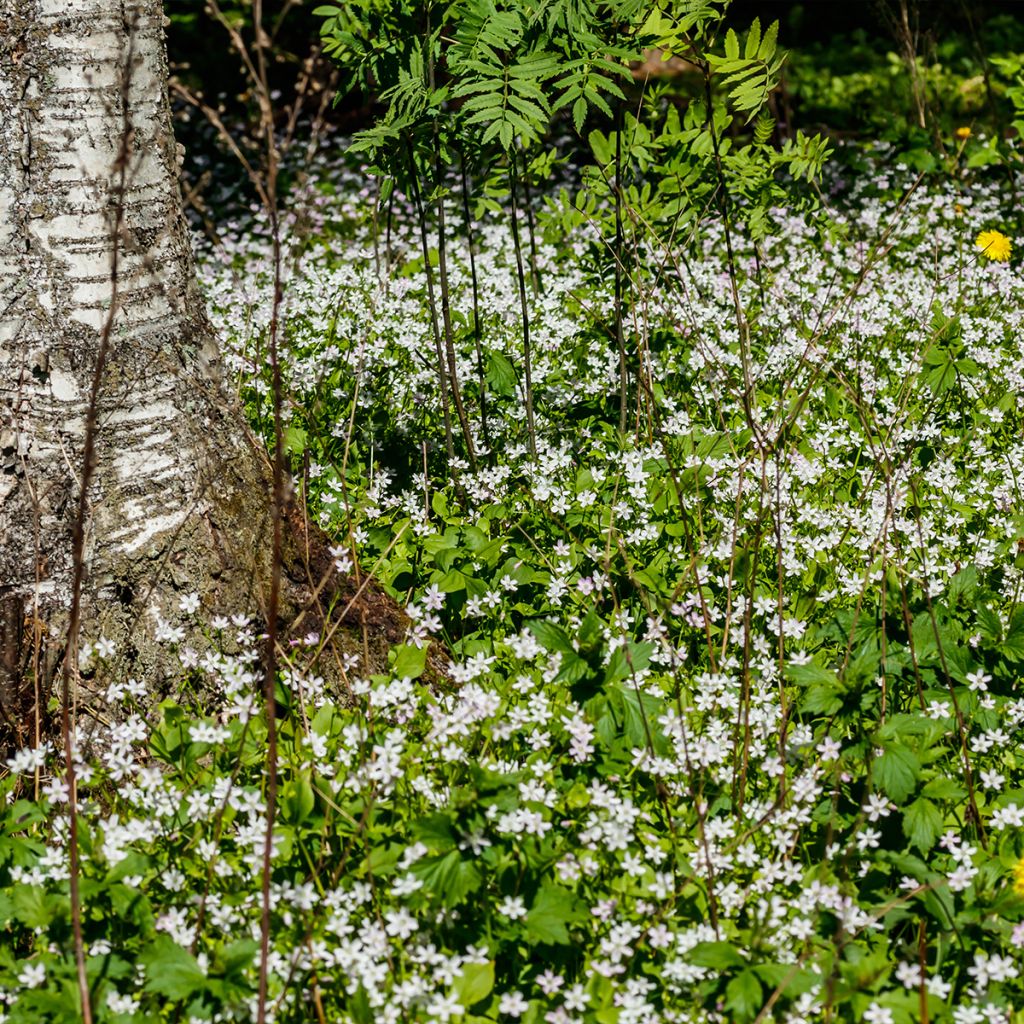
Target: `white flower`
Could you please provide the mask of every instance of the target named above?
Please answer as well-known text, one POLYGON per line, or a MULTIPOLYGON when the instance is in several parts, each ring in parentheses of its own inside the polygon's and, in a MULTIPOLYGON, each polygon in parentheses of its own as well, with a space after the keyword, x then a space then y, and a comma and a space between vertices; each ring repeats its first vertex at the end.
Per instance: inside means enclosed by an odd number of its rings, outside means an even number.
POLYGON ((504 899, 497 908, 499 913, 512 920, 518 920, 526 916, 527 910, 524 900, 520 897, 516 896, 509 896, 504 899))
POLYGON ((988 687, 987 684, 992 681, 992 676, 979 669, 966 675, 969 687, 973 691, 986 691, 988 687))
POLYGON ((549 996, 553 995, 563 987, 564 983, 564 979, 562 975, 556 973, 548 968, 536 978, 536 983, 543 993, 549 996))
POLYGON ((226 727, 203 723, 196 723, 189 728, 189 736, 192 742, 199 743, 215 744, 223 742, 229 738, 230 732, 226 727))
POLYGON ((1019 827, 1024 826, 1024 811, 1015 803, 1010 803, 1005 806, 997 809, 990 817, 990 827, 997 832, 1009 827, 1019 827))
POLYGON ((886 798, 878 794, 872 793, 869 797, 864 809, 867 814, 868 819, 873 822, 878 820, 881 817, 887 817, 891 812, 894 805, 886 798))
POLYGON ((453 1017, 458 1017, 464 1015, 464 1009, 454 996, 448 996, 437 994, 427 1006, 427 1012, 432 1019, 437 1021, 446 1022, 453 1017))
POLYGON ((106 1000, 107 1007, 113 1014, 132 1014, 136 1012, 139 1006, 139 1000, 134 998, 129 995, 123 995, 112 989, 108 994, 106 1000))
POLYGON ((334 564, 336 569, 339 573, 346 574, 352 571, 353 567, 353 562, 348 549, 343 545, 329 547, 330 553, 334 560, 334 564))
POLYGON ((498 1010, 499 1014, 515 1017, 519 1017, 523 1015, 530 1005, 519 990, 513 990, 502 995, 499 1001, 498 1010))
POLYGON ((817 745, 816 749, 824 762, 837 760, 841 752, 841 745, 830 737, 825 737, 824 741, 817 745))
POLYGON ((920 965, 915 963, 901 962, 897 964, 895 973, 898 980, 908 989, 914 989, 920 986, 922 978, 922 973, 920 965))
POLYGON ((36 988, 44 984, 46 976, 46 969, 44 964, 40 963, 26 964, 17 977, 18 982, 23 986, 27 988, 36 988))
POLYGON ((47 744, 43 744, 34 748, 27 747, 22 749, 6 762, 7 767, 15 774, 28 774, 44 766, 48 749, 47 744))
POLYGON ((863 1020, 869 1024, 893 1024, 894 1020, 893 1014, 890 1009, 881 1007, 877 1002, 872 1002, 864 1013, 863 1020))
POLYGON ((418 930, 418 922, 403 906, 395 910, 387 911, 384 916, 386 924, 385 929, 389 936, 405 940, 418 930))

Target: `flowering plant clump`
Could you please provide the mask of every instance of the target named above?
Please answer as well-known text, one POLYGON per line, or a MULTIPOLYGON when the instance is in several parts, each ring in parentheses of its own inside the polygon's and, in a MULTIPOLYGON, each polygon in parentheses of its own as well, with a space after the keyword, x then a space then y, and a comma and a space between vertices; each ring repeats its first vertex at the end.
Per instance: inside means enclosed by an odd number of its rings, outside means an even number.
POLYGON ((987 230, 982 232, 977 236, 975 245, 988 260, 1004 262, 1010 259, 1012 248, 1012 243, 1010 238, 996 230, 987 230))
MULTIPOLYGON (((320 639, 298 645, 279 675, 277 808, 272 841, 268 1021, 605 1024, 851 1021, 1009 1022, 1024 999, 1024 770, 1016 749, 1022 726, 1024 518, 1019 506, 1024 360, 1019 346, 1024 282, 953 258, 961 217, 996 217, 999 195, 912 187, 902 169, 871 175, 837 199, 838 243, 822 247, 804 220, 775 210, 781 232, 742 259, 738 290, 753 315, 748 353, 732 326, 722 233, 711 226, 685 278, 685 305, 671 283, 651 286, 645 352, 660 408, 649 429, 623 438, 606 419, 618 367, 593 319, 614 296, 579 266, 590 245, 586 227, 566 237, 553 213, 536 255, 544 287, 534 292, 537 455, 529 454, 521 398, 521 345, 506 229, 494 223, 477 238, 476 271, 494 283, 482 291, 488 421, 472 420, 479 468, 444 466, 439 399, 421 357, 430 347, 424 268, 398 205, 390 279, 379 278, 369 229, 357 219, 358 172, 323 162, 317 189, 293 212, 315 232, 295 250, 286 302, 287 440, 322 523, 350 541, 336 549, 338 573, 360 560, 409 608, 410 628, 385 672, 369 676, 354 655, 343 662, 344 699, 301 659, 320 639), (450 683, 423 682, 428 642, 448 650, 450 683), (887 246, 862 272, 880 230, 887 246)), ((139 682, 107 679, 114 721, 93 731, 77 765, 84 950, 96 1021, 254 1021, 257 1009, 262 859, 268 818, 258 625, 249 616, 183 595, 161 633, 204 703, 147 705, 139 682)), ((45 745, 13 755, 0 785, 0 1021, 68 1021, 78 1014, 68 891, 68 797, 61 752, 45 745)), ((242 227, 222 259, 204 254, 204 285, 259 425, 266 372, 256 359, 273 287, 262 244, 242 227)), ((469 250, 451 246, 452 317, 470 317, 469 250)), ((455 366, 469 395, 478 369, 472 331, 460 334, 455 366)), ((101 681, 110 644, 91 655, 101 681)))

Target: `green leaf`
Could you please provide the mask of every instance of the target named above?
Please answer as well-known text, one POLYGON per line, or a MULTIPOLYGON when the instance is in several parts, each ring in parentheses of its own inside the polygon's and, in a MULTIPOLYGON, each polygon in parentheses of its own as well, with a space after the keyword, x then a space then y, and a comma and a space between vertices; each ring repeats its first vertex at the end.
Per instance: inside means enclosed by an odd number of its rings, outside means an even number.
POLYGON ((762 1006, 763 1001, 761 984, 753 969, 747 968, 740 973, 729 982, 726 989, 726 1008, 733 1011, 737 1020, 742 1021, 753 1020, 762 1006))
POLYGON ((282 435, 283 447, 288 453, 295 454, 300 454, 306 449, 308 442, 308 438, 306 430, 300 426, 290 425, 284 428, 282 435))
POLYGON ((587 104, 585 98, 581 96, 574 103, 572 109, 573 122, 577 133, 581 135, 584 126, 587 109, 587 104))
POLYGON ((922 795, 933 799, 962 801, 967 795, 967 790, 952 778, 943 774, 926 783, 922 788, 922 795))
POLYGON ((483 964, 473 963, 464 966, 459 976, 454 980, 453 992, 462 1007, 468 1009, 486 998, 493 990, 495 978, 494 961, 489 961, 483 964))
POLYGON ((224 947, 217 955, 216 963, 219 973, 226 977, 236 976, 244 973, 253 962, 253 960, 259 949, 259 942, 251 939, 240 939, 224 947))
POLYGON ((658 731, 658 719, 664 712, 662 701, 654 696, 637 690, 629 684, 623 684, 621 688, 623 715, 623 731, 626 738, 633 747, 645 747, 648 742, 648 734, 653 741, 660 735, 658 731))
POLYGON ((456 569, 449 569, 436 583, 439 590, 445 593, 455 593, 467 589, 468 582, 470 578, 460 570, 456 569))
POLYGON ((315 806, 315 796, 309 779, 304 775, 287 781, 282 791, 281 804, 285 820, 293 824, 302 824, 312 813, 315 806))
POLYGON ((418 647, 414 644, 403 644, 395 648, 393 662, 391 666, 392 671, 397 677, 413 679, 418 678, 425 669, 427 650, 426 646, 418 647))
POLYGON ((1013 615, 1008 627, 1005 637, 1001 646, 1001 652, 1007 660, 1015 663, 1024 660, 1024 609, 1019 608, 1013 615))
POLYGON ((11 912, 14 918, 30 928, 45 928, 52 922, 57 911, 58 898, 48 895, 42 886, 30 885, 18 885, 13 892, 11 912))
POLYGON ((537 893, 525 920, 527 934, 533 942, 563 945, 569 945, 571 940, 566 925, 580 922, 582 915, 577 900, 568 889, 557 885, 545 885, 537 893))
POLYGON ((771 61, 775 54, 779 27, 779 23, 776 19, 764 33, 757 54, 758 59, 765 62, 771 61))
POLYGON ((515 369, 507 357, 500 352, 490 351, 487 355, 487 369, 485 377, 488 386, 491 390, 505 398, 511 398, 515 393, 515 388, 517 379, 515 369))
POLYGON ((564 682, 572 685, 587 677, 591 672, 591 667, 589 663, 574 652, 562 655, 559 671, 554 680, 557 684, 564 682))
POLYGON ((451 819, 447 814, 437 813, 414 820, 411 829, 413 838, 417 841, 425 843, 430 848, 441 851, 447 851, 455 845, 455 839, 451 819))
POLYGON ((757 55, 761 39, 761 30, 759 18, 755 17, 751 25, 746 41, 744 49, 744 58, 751 59, 757 55))
POLYGON ((207 979, 193 956, 174 942, 169 936, 161 934, 143 951, 139 958, 146 970, 147 979, 144 990, 175 1000, 184 1000, 207 989, 207 979))
POLYGON ((446 854, 423 858, 412 867, 411 873, 422 880, 427 891, 447 907, 453 907, 464 901, 467 895, 479 888, 482 879, 478 870, 471 861, 465 860, 461 857, 459 851, 454 850, 446 854))
POLYGON ((942 832, 944 826, 943 817, 933 802, 925 797, 920 797, 907 808, 903 816, 903 830, 908 839, 924 853, 930 850, 942 832))
POLYGON ((835 671, 818 665, 812 661, 802 665, 792 664, 786 664, 785 673, 796 685, 807 686, 818 684, 839 689, 841 684, 835 671))
POLYGON ((918 757, 911 749, 903 745, 895 745, 884 751, 882 755, 872 762, 872 776, 876 785, 880 786, 896 803, 902 803, 914 790, 921 767, 918 757))
POLYGON ((544 619, 536 619, 528 622, 527 626, 544 648, 549 651, 558 651, 566 655, 578 656, 565 630, 561 627, 544 619))
POLYGON ((689 953, 689 960, 695 965, 710 968, 716 970, 724 970, 731 967, 744 966, 745 962, 733 945, 724 941, 710 941, 697 943, 689 953))

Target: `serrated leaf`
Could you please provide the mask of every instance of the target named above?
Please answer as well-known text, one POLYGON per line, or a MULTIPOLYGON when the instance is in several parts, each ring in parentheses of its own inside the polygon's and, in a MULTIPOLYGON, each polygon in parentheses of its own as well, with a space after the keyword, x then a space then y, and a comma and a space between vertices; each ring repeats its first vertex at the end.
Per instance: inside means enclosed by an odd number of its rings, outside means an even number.
POLYGON ((558 651, 569 655, 578 656, 565 630, 561 627, 544 619, 535 619, 527 622, 527 627, 547 651, 558 651))
POLYGON ((967 796, 967 790, 952 778, 945 776, 937 776, 922 787, 922 795, 932 799, 961 801, 967 796))
POLYGON ((422 842, 433 849, 442 851, 446 851, 456 845, 451 820, 445 813, 438 813, 420 818, 413 822, 411 827, 412 835, 417 842, 422 842))
POLYGON ((901 803, 914 791, 921 766, 918 756, 909 748, 903 745, 894 745, 886 750, 872 762, 872 776, 876 785, 883 789, 897 804, 901 803))
POLYGON ((487 364, 486 381, 493 392, 503 397, 512 397, 515 393, 517 381, 517 374, 514 366, 508 358, 501 353, 492 351, 487 355, 487 364))
POLYGON ((167 935, 161 934, 143 951, 139 958, 146 970, 145 990, 175 1000, 185 1000, 207 988, 207 978, 192 955, 176 943, 167 935))
POLYGON ((907 808, 903 816, 903 831, 907 838, 923 852, 929 851, 942 832, 944 824, 942 816, 932 801, 924 797, 920 797, 907 808))
POLYGON ((573 123, 578 134, 582 134, 587 111, 587 104, 585 99, 581 95, 574 103, 572 109, 573 123))
POLYGON ((566 926, 579 922, 583 918, 577 900, 568 889, 557 885, 544 885, 537 893, 525 919, 527 935, 532 941, 546 944, 569 945, 571 940, 566 926))
POLYGON ((21 884, 14 888, 11 906, 12 917, 30 928, 46 928, 53 920, 57 912, 58 898, 47 894, 42 886, 21 884))
POLYGON ((776 19, 768 28, 764 33, 758 51, 757 56, 761 61, 769 62, 775 54, 779 27, 779 23, 776 19))
POLYGON ((729 982, 726 988, 726 1008, 732 1010, 737 1022, 743 1022, 754 1019, 761 1008, 763 1000, 761 984, 755 972, 748 968, 741 972, 729 982))
POLYGON ((308 444, 308 436, 305 429, 296 425, 290 425, 285 427, 282 433, 282 441, 284 450, 292 454, 301 454, 306 448, 308 444))
POLYGON ((259 942, 251 939, 240 939, 226 946, 217 954, 216 963, 219 973, 226 977, 241 975, 251 966, 259 948, 259 942))
POLYGON ((748 59, 754 58, 757 54, 761 39, 761 30, 759 18, 755 17, 751 25, 746 41, 744 51, 744 57, 748 59))
POLYGON ((411 869, 412 874, 422 880, 426 890, 446 907, 453 907, 464 901, 467 895, 479 888, 481 881, 479 870, 469 861, 462 858, 456 849, 448 853, 421 859, 411 869))

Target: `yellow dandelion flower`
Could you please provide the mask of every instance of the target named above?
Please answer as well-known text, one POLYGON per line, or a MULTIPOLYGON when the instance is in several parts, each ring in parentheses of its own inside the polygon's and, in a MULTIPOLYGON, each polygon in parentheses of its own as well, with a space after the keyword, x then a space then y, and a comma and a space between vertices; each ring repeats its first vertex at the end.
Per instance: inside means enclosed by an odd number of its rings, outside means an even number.
POLYGON ((997 261, 1006 261, 1010 258, 1012 247, 1012 242, 1010 238, 996 230, 988 230, 980 233, 975 242, 976 246, 987 259, 997 261))
POLYGON ((1024 858, 1022 858, 1015 863, 1013 870, 1013 890, 1020 895, 1024 896, 1024 858))
POLYGON ((961 140, 967 140, 972 134, 972 129, 968 126, 957 127, 955 131, 955 137, 961 140))

